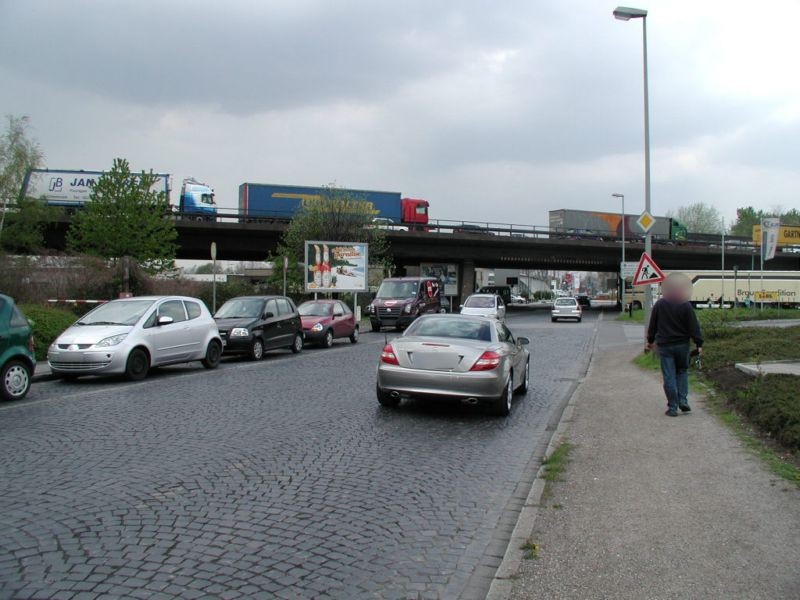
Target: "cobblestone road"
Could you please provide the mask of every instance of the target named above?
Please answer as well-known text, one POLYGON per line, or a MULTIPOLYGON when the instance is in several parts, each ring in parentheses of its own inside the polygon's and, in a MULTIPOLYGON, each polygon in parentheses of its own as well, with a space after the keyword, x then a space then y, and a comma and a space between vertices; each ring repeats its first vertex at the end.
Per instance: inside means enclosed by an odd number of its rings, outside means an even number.
POLYGON ((141 383, 94 381, 40 383, 24 403, 0 405, 0 598, 39 599, 147 598, 480 598, 502 556, 508 537, 508 504, 554 411, 586 366, 591 350, 596 314, 577 324, 551 324, 545 312, 508 318, 514 332, 532 337, 532 390, 516 402, 510 418, 497 419, 474 407, 406 402, 398 409, 386 410, 376 403, 374 369, 384 338, 366 333, 359 344, 339 343, 332 350, 308 350, 300 355, 274 354, 261 363, 227 363, 214 372, 188 367, 166 369, 141 383))

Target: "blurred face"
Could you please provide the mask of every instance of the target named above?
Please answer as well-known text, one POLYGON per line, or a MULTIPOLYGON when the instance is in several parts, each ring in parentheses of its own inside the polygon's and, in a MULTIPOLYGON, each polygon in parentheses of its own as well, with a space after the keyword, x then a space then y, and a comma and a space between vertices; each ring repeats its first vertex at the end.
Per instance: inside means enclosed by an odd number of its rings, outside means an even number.
POLYGON ((669 301, 674 302, 681 302, 688 301, 691 296, 692 284, 688 277, 682 274, 673 274, 668 276, 662 285, 663 296, 669 301))

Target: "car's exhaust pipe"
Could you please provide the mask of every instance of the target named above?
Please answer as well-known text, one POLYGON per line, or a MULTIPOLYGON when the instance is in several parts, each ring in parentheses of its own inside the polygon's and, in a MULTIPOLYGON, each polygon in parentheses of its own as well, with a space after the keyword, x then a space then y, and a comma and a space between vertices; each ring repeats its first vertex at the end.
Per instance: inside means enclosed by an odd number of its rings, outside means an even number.
POLYGON ((478 399, 474 397, 470 397, 462 400, 463 404, 473 405, 473 406, 478 404, 478 399))
POLYGON ((393 391, 390 393, 390 397, 394 399, 400 398, 401 394, 397 391, 393 391))

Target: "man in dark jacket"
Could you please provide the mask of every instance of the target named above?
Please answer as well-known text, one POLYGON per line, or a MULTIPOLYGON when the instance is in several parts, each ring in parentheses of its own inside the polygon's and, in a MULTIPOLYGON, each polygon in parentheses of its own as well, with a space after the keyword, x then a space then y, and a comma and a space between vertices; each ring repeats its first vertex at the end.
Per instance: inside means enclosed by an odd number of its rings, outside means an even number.
POLYGON ((668 408, 665 414, 672 417, 678 416, 678 408, 683 412, 691 412, 688 402, 688 374, 690 347, 690 340, 694 341, 698 351, 702 353, 703 339, 698 320, 689 301, 692 287, 691 281, 683 274, 673 273, 667 277, 662 285, 663 297, 654 305, 651 315, 647 335, 647 348, 652 349, 655 342, 659 353, 665 393, 667 397, 668 408))

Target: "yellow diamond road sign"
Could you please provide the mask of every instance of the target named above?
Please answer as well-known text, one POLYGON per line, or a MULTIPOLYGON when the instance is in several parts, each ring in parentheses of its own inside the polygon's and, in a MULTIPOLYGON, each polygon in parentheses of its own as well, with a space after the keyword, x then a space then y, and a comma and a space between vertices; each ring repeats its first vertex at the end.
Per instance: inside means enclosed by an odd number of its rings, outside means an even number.
POLYGON ((649 212, 645 211, 640 216, 637 220, 637 223, 644 233, 646 233, 652 228, 656 221, 656 220, 649 212))

